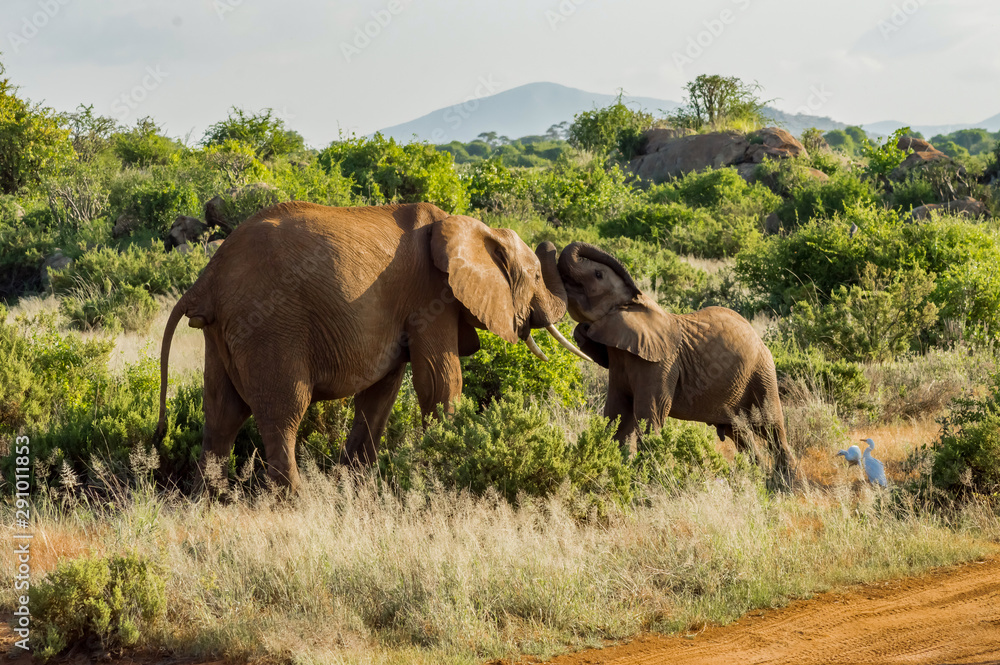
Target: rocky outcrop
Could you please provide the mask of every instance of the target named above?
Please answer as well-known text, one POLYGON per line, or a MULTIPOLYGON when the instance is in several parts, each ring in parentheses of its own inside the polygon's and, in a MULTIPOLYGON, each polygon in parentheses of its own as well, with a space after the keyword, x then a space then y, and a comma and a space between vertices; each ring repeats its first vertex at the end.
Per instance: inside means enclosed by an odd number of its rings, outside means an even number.
POLYGON ((933 213, 959 215, 973 218, 990 217, 990 212, 984 203, 968 196, 963 198, 940 204, 927 204, 914 208, 910 214, 910 220, 919 221, 930 218, 933 213))
POLYGON ((702 134, 690 134, 688 130, 660 128, 650 130, 645 133, 646 140, 642 153, 630 162, 629 169, 636 177, 656 183, 694 171, 731 166, 737 166, 744 177, 750 179, 755 169, 739 165, 756 165, 767 159, 779 159, 800 156, 808 156, 804 147, 788 131, 770 126, 748 136, 735 132, 714 132, 702 134))
MULTIPOLYGON (((902 163, 891 172, 890 179, 901 180, 914 169, 939 162, 954 163, 946 154, 938 150, 925 140, 912 137, 901 137, 897 143, 897 147, 903 150, 913 150, 902 163)), ((960 173, 964 173, 964 168, 954 164, 960 173)))
POLYGON ((179 215, 175 219, 165 240, 165 250, 169 251, 174 247, 180 248, 181 245, 193 242, 199 240, 206 231, 208 227, 205 223, 198 219, 189 216, 179 215))

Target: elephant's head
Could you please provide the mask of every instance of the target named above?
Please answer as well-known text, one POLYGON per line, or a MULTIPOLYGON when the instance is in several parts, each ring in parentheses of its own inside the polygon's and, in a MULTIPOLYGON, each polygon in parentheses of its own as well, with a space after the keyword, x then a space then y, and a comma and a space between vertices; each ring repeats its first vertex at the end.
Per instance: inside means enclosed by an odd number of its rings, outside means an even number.
MULTIPOLYGON (((627 351, 650 362, 661 362, 671 354, 675 344, 671 338, 675 330, 672 322, 654 300, 643 294, 623 265, 607 252, 587 243, 575 242, 565 247, 559 258, 558 267, 567 295, 568 310, 572 318, 581 323, 576 333, 577 341, 586 340, 627 351)), ((594 348, 584 343, 584 349, 594 355, 594 348)))
POLYGON ((456 298, 470 313, 478 325, 512 343, 523 339, 536 354, 544 358, 529 335, 532 328, 546 328, 565 346, 579 355, 587 357, 561 336, 554 325, 566 313, 566 293, 559 275, 556 247, 550 242, 543 242, 533 253, 514 231, 507 229, 493 229, 478 220, 463 216, 451 216, 434 223, 431 245, 433 260, 437 268, 446 273, 448 282, 456 298))

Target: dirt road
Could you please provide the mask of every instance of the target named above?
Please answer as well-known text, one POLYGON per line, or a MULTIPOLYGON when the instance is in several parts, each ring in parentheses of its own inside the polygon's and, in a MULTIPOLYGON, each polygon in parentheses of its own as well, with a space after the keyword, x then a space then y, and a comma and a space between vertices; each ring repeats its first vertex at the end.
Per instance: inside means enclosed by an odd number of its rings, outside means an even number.
POLYGON ((937 570, 925 576, 857 587, 842 593, 831 592, 775 610, 754 612, 725 627, 711 627, 693 636, 669 637, 646 635, 624 645, 562 656, 551 661, 553 665, 648 665, 729 664, 746 665, 792 663, 799 665, 844 663, 973 664, 1000 663, 1000 559, 937 570))

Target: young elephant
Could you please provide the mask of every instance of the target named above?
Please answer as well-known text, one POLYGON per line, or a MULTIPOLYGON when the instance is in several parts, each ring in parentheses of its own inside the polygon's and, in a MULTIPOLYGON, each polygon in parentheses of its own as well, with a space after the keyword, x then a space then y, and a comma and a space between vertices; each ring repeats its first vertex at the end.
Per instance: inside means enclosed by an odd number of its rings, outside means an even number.
POLYGON ((772 355, 748 322, 734 311, 714 306, 684 316, 664 312, 651 298, 642 293, 624 267, 609 254, 589 244, 577 242, 566 247, 560 255, 559 269, 567 294, 568 313, 579 323, 573 335, 584 352, 610 371, 605 415, 610 418, 621 417, 617 437, 622 443, 634 438, 640 419, 653 429, 661 427, 666 417, 715 424, 720 440, 729 435, 740 451, 751 451, 759 458, 753 434, 766 441, 774 457, 776 472, 787 482, 796 478, 794 457, 787 442, 772 355), (749 439, 734 428, 735 420, 743 417, 753 433, 749 439))

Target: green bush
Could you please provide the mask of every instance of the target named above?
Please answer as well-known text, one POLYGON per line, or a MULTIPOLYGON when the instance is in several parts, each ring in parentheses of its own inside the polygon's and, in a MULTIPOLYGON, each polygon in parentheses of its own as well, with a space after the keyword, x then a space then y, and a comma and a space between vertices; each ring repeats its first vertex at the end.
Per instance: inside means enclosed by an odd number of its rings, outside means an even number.
POLYGON ((69 647, 92 637, 97 638, 105 649, 135 646, 152 624, 162 617, 167 606, 161 567, 145 559, 135 556, 112 556, 104 558, 88 557, 62 562, 46 578, 31 589, 31 607, 34 620, 33 651, 44 662, 57 655, 69 647))
POLYGON ((763 163, 759 169, 759 177, 776 191, 786 194, 786 198, 774 210, 785 229, 792 229, 815 218, 830 218, 846 213, 850 208, 876 202, 878 197, 870 181, 864 180, 855 172, 846 170, 835 171, 826 182, 820 181, 799 163, 785 164, 775 161, 763 163))
POLYGON ((910 127, 903 127, 895 131, 882 142, 872 143, 867 137, 863 140, 860 151, 863 158, 867 159, 866 173, 873 178, 887 178, 891 172, 903 162, 912 149, 903 150, 897 146, 900 139, 910 134, 910 127))
POLYGON ((489 211, 505 211, 516 207, 519 201, 530 203, 525 201, 528 187, 528 182, 517 173, 504 166, 503 160, 498 157, 475 162, 461 178, 468 193, 472 208, 489 211))
POLYGON ((663 204, 655 203, 636 206, 600 225, 600 232, 603 237, 623 236, 656 243, 674 252, 709 258, 722 258, 736 254, 743 245, 759 233, 756 221, 746 217, 714 216, 710 210, 702 208, 692 208, 680 203, 671 202, 663 204))
POLYGON ((867 406, 867 398, 870 388, 862 365, 842 359, 830 361, 820 348, 810 347, 802 349, 793 344, 772 340, 768 345, 772 353, 780 385, 786 394, 785 389, 793 382, 798 381, 810 388, 818 388, 824 396, 837 406, 841 413, 849 413, 867 406))
POLYGON ((919 268, 902 271, 880 271, 868 263, 862 271, 860 283, 849 287, 842 285, 835 289, 826 303, 801 301, 794 306, 790 316, 781 322, 781 329, 803 348, 813 346, 823 349, 828 356, 853 361, 885 362, 919 345, 919 336, 936 323, 938 318, 938 306, 927 300, 935 288, 934 278, 919 268))
POLYGON ((648 191, 648 199, 655 203, 679 202, 695 208, 706 208, 715 210, 741 208, 748 214, 755 214, 763 217, 777 207, 782 200, 761 183, 749 184, 734 167, 717 169, 708 168, 700 172, 690 172, 671 182, 651 187, 648 191))
POLYGON ((147 333, 159 306, 146 289, 126 284, 113 286, 110 280, 105 280, 102 285, 78 285, 63 292, 60 302, 60 310, 74 325, 83 330, 103 328, 109 331, 123 330, 127 332, 147 333))
POLYGON ((859 284, 865 265, 870 264, 881 270, 898 271, 916 267, 937 276, 937 287, 928 299, 941 309, 941 318, 967 322, 971 330, 976 320, 992 321, 991 305, 1000 295, 1000 283, 991 277, 991 266, 1000 265, 1000 251, 993 232, 982 225, 957 217, 941 217, 918 224, 904 223, 897 212, 872 204, 851 205, 844 213, 828 220, 817 219, 804 224, 786 236, 772 236, 747 244, 736 257, 736 272, 760 305, 786 314, 793 304, 817 296, 820 302, 828 300, 835 289, 859 284), (850 230, 852 224, 858 227, 852 237, 850 230))
POLYGON ((377 133, 371 138, 353 138, 333 143, 319 154, 319 163, 329 173, 338 173, 343 177, 353 179, 353 193, 374 205, 391 202, 430 202, 451 213, 461 213, 468 209, 468 196, 458 177, 450 153, 440 152, 428 144, 416 143, 402 145, 377 133))
POLYGON ((531 175, 529 195, 537 212, 548 221, 557 226, 562 225, 577 228, 582 228, 621 214, 635 203, 639 194, 627 181, 624 173, 616 164, 608 170, 596 160, 584 165, 577 165, 561 159, 552 169, 531 175))
POLYGON ((957 498, 965 498, 976 494, 1000 496, 1000 377, 994 377, 989 394, 979 399, 959 398, 954 401, 952 411, 940 420, 942 427, 938 440, 915 451, 909 459, 910 466, 918 467, 923 459, 929 458, 931 462, 930 477, 922 480, 931 482, 922 489, 935 488, 957 498))
POLYGON ((147 170, 124 170, 111 181, 108 196, 108 207, 110 218, 114 221, 124 214, 135 220, 134 228, 148 230, 159 236, 168 231, 178 215, 200 217, 201 206, 199 193, 193 184, 186 182, 171 170, 160 168, 147 170))
POLYGON ((4 76, 4 67, 0 62, 0 193, 13 194, 25 187, 37 185, 48 175, 55 173, 73 157, 73 150, 68 131, 53 110, 17 96, 17 87, 12 85, 4 76))
POLYGON ((212 125, 206 130, 201 143, 206 146, 222 146, 234 140, 250 147, 258 159, 267 160, 276 157, 302 151, 304 147, 304 139, 297 132, 287 129, 283 120, 275 116, 273 109, 268 108, 255 113, 248 112, 233 106, 227 118, 212 125))
POLYGON ((630 462, 639 483, 649 483, 681 485, 693 479, 725 475, 729 466, 715 447, 715 436, 709 427, 701 423, 668 419, 664 427, 657 431, 645 433, 637 443, 637 454, 630 462))
POLYGON ((457 402, 453 416, 441 417, 428 427, 422 438, 414 443, 405 444, 392 453, 382 452, 382 465, 403 489, 420 487, 436 481, 450 487, 468 489, 478 495, 492 489, 513 503, 521 494, 531 497, 548 497, 565 485, 601 506, 605 500, 625 506, 632 498, 632 473, 622 452, 613 438, 613 430, 605 419, 594 417, 574 442, 568 441, 564 430, 550 421, 551 416, 534 401, 515 391, 481 409, 475 402, 464 397, 457 402))
POLYGON ((179 151, 180 147, 176 142, 160 134, 160 129, 152 119, 147 117, 138 120, 134 128, 114 135, 112 140, 113 152, 121 161, 123 165, 143 168, 155 165, 165 165, 170 163, 175 154, 179 151))
POLYGON ((613 156, 620 160, 627 161, 633 158, 643 146, 643 133, 653 125, 653 115, 643 111, 629 108, 622 100, 623 93, 620 93, 615 103, 603 108, 577 113, 569 129, 569 143, 576 148, 589 151, 601 157, 613 156))
MULTIPOLYGON (((549 360, 545 363, 533 355, 524 343, 510 344, 492 333, 478 331, 481 348, 473 355, 462 359, 463 381, 463 393, 482 407, 515 389, 536 399, 546 401, 552 394, 566 406, 583 404, 584 398, 581 370, 576 357, 556 342, 547 332, 537 331, 534 337, 539 347, 549 360)), ((563 323, 556 326, 568 338, 572 338, 572 325, 563 323)))
MULTIPOLYGON (((293 163, 283 159, 277 159, 271 165, 271 180, 277 189, 269 204, 263 200, 252 202, 248 201, 233 207, 242 209, 233 211, 234 215, 244 214, 251 205, 261 205, 261 207, 286 200, 297 200, 332 206, 348 206, 358 203, 352 193, 352 182, 337 172, 329 173, 321 167, 317 161, 313 160, 306 163, 293 163)), ((249 217, 250 212, 236 222, 249 217)))
MULTIPOLYGON (((291 199, 285 191, 263 182, 256 182, 228 190, 217 195, 222 204, 215 208, 215 219, 205 221, 216 222, 229 229, 233 229, 260 210, 291 199)), ((338 176, 328 176, 333 190, 328 189, 324 193, 321 181, 316 193, 320 195, 326 194, 335 196, 337 203, 351 201, 349 191, 337 190, 338 176), (342 197, 346 195, 346 201, 342 197)), ((302 183, 290 183, 301 186, 302 183)), ((286 182, 289 178, 281 178, 286 182)))

